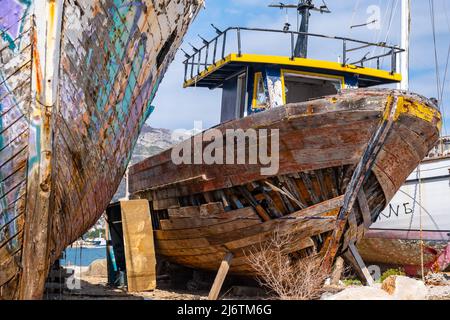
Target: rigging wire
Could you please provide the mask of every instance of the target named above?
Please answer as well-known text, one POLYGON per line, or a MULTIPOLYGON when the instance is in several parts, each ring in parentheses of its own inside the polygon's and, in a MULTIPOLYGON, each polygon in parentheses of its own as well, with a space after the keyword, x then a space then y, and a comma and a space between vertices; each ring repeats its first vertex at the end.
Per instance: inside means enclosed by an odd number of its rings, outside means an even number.
MULTIPOLYGON (((388 28, 386 34, 384 41, 384 43, 387 43, 390 36, 391 31, 395 15, 395 12, 396 14, 398 8, 399 0, 395 0, 395 4, 393 1, 392 6, 390 13, 388 28)), ((382 65, 385 57, 382 57, 381 59, 381 63, 382 65)))
MULTIPOLYGON (((381 38, 381 34, 383 30, 383 27, 381 27, 381 23, 384 23, 387 19, 389 12, 393 10, 394 4, 394 0, 390 0, 389 4, 386 7, 386 11, 385 9, 383 19, 380 23, 380 28, 379 28, 377 33, 374 35, 372 43, 379 43, 381 38)), ((370 55, 373 56, 378 53, 379 48, 372 48, 372 51, 370 55)), ((378 1, 378 6, 381 7, 381 1, 382 0, 378 1)), ((371 68, 374 62, 374 61, 371 61, 370 64, 371 68)))
POLYGON ((395 7, 393 2, 393 7, 390 13, 388 29, 386 33, 385 39, 384 42, 386 43, 388 41, 390 34, 392 26, 396 11, 397 11, 399 0, 395 0, 395 7))
POLYGON ((350 27, 353 26, 356 15, 357 12, 360 4, 360 0, 357 0, 354 7, 350 23, 348 33, 348 35, 349 37, 352 31, 354 29, 350 27))
MULTIPOLYGON (((422 281, 426 280, 425 279, 424 270, 424 248, 423 233, 422 212, 422 206, 419 206, 419 213, 420 233, 420 247, 421 273, 422 281)), ((417 169, 417 170, 419 181, 419 203, 422 203, 422 186, 421 169, 421 165, 420 163, 417 169)))
MULTIPOLYGON (((444 76, 441 88, 441 95, 440 99, 442 103, 442 110, 444 122, 444 129, 443 129, 446 136, 448 134, 446 125, 445 124, 445 119, 447 114, 446 111, 446 107, 444 103, 444 90, 447 78, 447 73, 449 64, 450 56, 450 42, 449 45, 445 69, 444 76)), ((450 21, 448 13, 447 4, 448 3, 444 0, 443 3, 443 10, 445 15, 449 33, 450 33, 450 21)))
POLYGON ((443 127, 444 135, 447 135, 446 120, 446 110, 444 102, 444 91, 447 78, 448 69, 450 56, 450 43, 448 49, 446 62, 444 75, 442 83, 440 92, 440 96, 438 98, 439 103, 441 111, 443 115, 443 127))
MULTIPOLYGON (((434 4, 434 0, 429 0, 430 16, 431 17, 432 29, 433 38, 434 50, 435 68, 436 76, 437 94, 437 98, 439 98, 440 88, 440 72, 439 68, 437 47, 436 34, 436 26, 435 15, 434 4)), ((440 106, 440 101, 438 101, 438 105, 440 106)))

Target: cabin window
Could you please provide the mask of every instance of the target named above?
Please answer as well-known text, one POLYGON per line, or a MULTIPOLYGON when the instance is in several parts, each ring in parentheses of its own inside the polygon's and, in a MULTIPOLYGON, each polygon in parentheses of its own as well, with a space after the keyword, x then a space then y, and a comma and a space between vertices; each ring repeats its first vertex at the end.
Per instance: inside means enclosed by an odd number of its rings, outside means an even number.
POLYGON ((252 109, 263 109, 267 108, 269 104, 267 99, 266 90, 263 77, 261 72, 257 72, 256 74, 255 72, 254 88, 254 92, 252 105, 252 109))
POLYGON ((344 82, 343 77, 335 77, 331 76, 291 71, 283 71, 284 78, 285 92, 285 103, 291 103, 304 102, 315 98, 319 98, 324 96, 336 94, 340 89, 344 87, 344 82))

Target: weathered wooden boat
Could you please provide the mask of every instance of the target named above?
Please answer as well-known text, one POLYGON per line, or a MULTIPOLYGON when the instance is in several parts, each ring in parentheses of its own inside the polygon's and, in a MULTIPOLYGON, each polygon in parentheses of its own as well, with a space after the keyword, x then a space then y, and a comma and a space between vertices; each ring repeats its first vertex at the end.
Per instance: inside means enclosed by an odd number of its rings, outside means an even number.
POLYGON ((171 149, 130 168, 130 190, 134 198, 150 199, 157 253, 172 262, 199 269, 216 270, 227 251, 235 255, 229 271, 236 273, 251 273, 245 254, 251 247, 270 238, 275 230, 293 234, 292 252, 302 255, 323 250, 337 226, 339 215, 349 194, 357 193, 357 204, 351 210, 340 249, 343 253, 350 243, 361 239, 365 227, 370 226, 420 160, 433 145, 438 136, 439 112, 426 100, 417 96, 389 90, 373 91, 365 89, 350 91, 320 99, 275 108, 237 120, 230 121, 217 127, 223 134, 227 129, 242 128, 280 129, 280 167, 277 175, 269 177, 260 175, 261 165, 176 165, 171 162, 171 149), (396 107, 389 134, 384 141, 371 169, 364 173, 365 179, 358 192, 352 188, 352 179, 375 131, 380 128, 380 120, 390 112, 396 107))
MULTIPOLYGON (((185 87, 223 88, 221 124, 182 143, 186 148, 182 154, 197 155, 211 147, 211 142, 223 142, 213 153, 220 160, 209 164, 173 161, 173 155, 179 156, 180 145, 132 166, 129 172, 129 188, 132 199, 149 199, 153 224, 156 253, 171 262, 202 270, 217 270, 225 256, 225 263, 232 257, 229 272, 237 274, 251 275, 255 273, 246 256, 250 249, 256 250, 276 232, 292 236, 292 245, 285 249, 298 259, 315 253, 324 256, 325 267, 329 268, 337 255, 345 255, 354 266, 361 265, 355 246, 408 176, 438 140, 441 116, 433 102, 416 94, 388 89, 369 89, 373 86, 399 82, 402 76, 396 73, 396 56, 403 51, 397 47, 307 33, 304 29, 300 32, 243 28, 230 28, 224 31, 216 30, 218 35, 185 60, 185 87), (226 154, 231 150, 234 158, 240 152, 248 156, 253 148, 268 144, 272 137, 279 138, 279 170, 267 176, 260 171, 267 163, 259 162, 227 163, 226 154), (289 56, 275 56, 244 53, 245 37, 248 33, 257 38, 287 37, 289 56), (339 41, 342 45, 342 63, 307 58, 306 44, 309 37, 339 41), (227 152, 228 130, 241 130, 246 133, 251 129, 269 131, 269 137, 233 144, 227 152), (384 50, 383 54, 349 62, 358 51, 372 46, 384 50), (371 60, 378 61, 376 68, 368 68, 363 65, 371 60), (381 60, 387 55, 390 63, 385 71, 381 60), (230 43, 230 39, 236 39, 236 44, 230 43)), ((308 16, 311 8, 299 5, 299 11, 308 16)))
POLYGON ((150 104, 168 65, 171 61, 190 23, 202 5, 203 0, 143 0, 130 2, 119 0, 88 1, 84 0, 3 0, 0 9, 0 127, 1 210, 0 215, 0 298, 7 299, 15 298, 30 299, 41 297, 50 263, 59 258, 61 251, 86 231, 101 215, 115 192, 126 167, 141 126, 153 109, 150 104))
POLYGON ((393 267, 402 267, 409 275, 420 275, 423 262, 424 270, 445 271, 450 267, 450 218, 448 211, 450 204, 450 138, 442 137, 437 145, 408 178, 386 208, 382 211, 377 220, 366 233, 364 238, 360 242, 358 248, 362 256, 367 263, 374 264, 384 268, 393 267), (422 250, 424 259, 422 263, 422 250))

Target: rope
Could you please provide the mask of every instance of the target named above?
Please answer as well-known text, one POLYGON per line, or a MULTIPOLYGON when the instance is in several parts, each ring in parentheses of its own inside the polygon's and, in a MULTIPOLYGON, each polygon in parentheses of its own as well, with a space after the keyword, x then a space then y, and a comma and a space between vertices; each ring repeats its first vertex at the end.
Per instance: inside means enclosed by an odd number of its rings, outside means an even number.
POLYGON ((421 276, 423 281, 425 280, 424 271, 424 247, 423 234, 422 213, 422 204, 421 206, 422 200, 422 184, 421 171, 421 167, 420 163, 417 169, 417 170, 419 181, 419 214, 420 234, 420 249, 421 269, 421 276))

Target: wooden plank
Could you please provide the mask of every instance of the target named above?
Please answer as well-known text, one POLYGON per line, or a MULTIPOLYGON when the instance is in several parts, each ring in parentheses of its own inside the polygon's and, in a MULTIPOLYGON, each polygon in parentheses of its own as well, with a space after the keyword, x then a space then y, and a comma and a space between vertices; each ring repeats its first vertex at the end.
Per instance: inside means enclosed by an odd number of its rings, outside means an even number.
POLYGON ((222 202, 212 202, 210 203, 201 205, 200 208, 200 216, 211 216, 220 214, 224 212, 224 208, 222 202))
POLYGON ((260 205, 259 204, 253 196, 248 190, 245 186, 241 186, 239 189, 242 193, 242 194, 251 204, 256 210, 258 214, 264 222, 265 221, 270 221, 271 219, 270 217, 264 208, 260 205))
POLYGON ((370 209, 367 200, 364 190, 360 190, 359 194, 358 195, 358 201, 360 209, 363 219, 364 223, 364 227, 367 229, 371 226, 372 222, 370 209))
POLYGON ((153 202, 153 206, 154 210, 163 210, 171 208, 175 208, 180 207, 180 205, 178 199, 179 198, 168 198, 170 199, 154 200, 153 202))
POLYGON ((156 261, 153 234, 149 204, 147 200, 133 200, 129 201, 120 201, 122 220, 122 224, 124 239, 124 245, 126 261, 126 268, 128 287, 128 291, 133 292, 139 292, 153 290, 156 288, 156 261))
POLYGON ((190 206, 186 207, 183 207, 168 209, 168 214, 170 218, 185 217, 199 217, 200 215, 200 207, 198 206, 190 206))
POLYGON ((352 265, 362 282, 370 286, 374 286, 374 281, 362 258, 353 242, 350 242, 349 246, 349 250, 346 253, 348 258, 349 254, 350 255, 352 259, 349 259, 349 261, 352 265))
POLYGON ((217 300, 224 281, 227 274, 229 270, 231 261, 233 257, 233 253, 227 253, 222 262, 219 269, 212 287, 209 294, 208 299, 209 300, 217 300))
POLYGON ((254 210, 250 207, 246 207, 246 208, 230 211, 208 217, 196 217, 172 218, 169 220, 161 220, 161 226, 163 231, 170 230, 201 228, 211 226, 228 222, 240 219, 248 219, 260 221, 259 217, 256 215, 254 210))
POLYGON ((220 223, 204 226, 200 228, 194 227, 194 228, 170 230, 155 230, 155 235, 158 240, 172 240, 187 239, 198 238, 226 233, 251 226, 256 224, 260 224, 261 222, 259 218, 254 211, 253 208, 243 208, 241 213, 236 216, 235 218, 223 220, 220 223))

